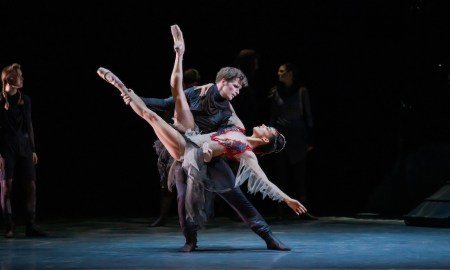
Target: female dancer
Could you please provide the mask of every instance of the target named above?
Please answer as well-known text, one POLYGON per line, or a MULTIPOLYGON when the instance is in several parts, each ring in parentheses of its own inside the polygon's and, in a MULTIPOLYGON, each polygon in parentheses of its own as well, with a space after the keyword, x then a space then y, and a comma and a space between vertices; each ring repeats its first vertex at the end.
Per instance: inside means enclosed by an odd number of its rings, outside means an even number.
MULTIPOLYGON (((255 154, 266 154, 280 151, 284 148, 285 142, 284 137, 273 128, 263 125, 254 127, 252 136, 246 136, 242 122, 235 116, 230 119, 230 125, 226 128, 219 131, 207 134, 200 134, 196 131, 196 126, 182 87, 182 60, 185 49, 182 32, 176 24, 171 27, 174 43, 174 49, 176 54, 174 66, 171 77, 171 90, 175 103, 174 127, 170 125, 156 113, 148 108, 138 96, 124 85, 119 78, 107 69, 99 68, 97 72, 101 77, 114 86, 131 99, 130 105, 135 112, 152 126, 157 136, 174 159, 183 161, 183 167, 188 175, 188 183, 190 187, 186 196, 186 215, 201 224, 205 218, 203 209, 204 201, 202 189, 214 191, 220 188, 214 185, 214 181, 206 177, 206 167, 204 163, 209 161, 212 157, 226 155, 240 161, 240 165, 236 179, 236 186, 248 180, 248 190, 252 193, 261 192, 263 197, 268 196, 273 200, 285 202, 298 216, 308 210, 298 201, 289 197, 271 182, 260 167, 255 154), (184 137, 179 131, 185 132, 184 137)), ((227 83, 228 95, 234 96, 240 89, 241 83, 237 80, 227 83)), ((173 178, 169 176, 169 180, 173 178)))

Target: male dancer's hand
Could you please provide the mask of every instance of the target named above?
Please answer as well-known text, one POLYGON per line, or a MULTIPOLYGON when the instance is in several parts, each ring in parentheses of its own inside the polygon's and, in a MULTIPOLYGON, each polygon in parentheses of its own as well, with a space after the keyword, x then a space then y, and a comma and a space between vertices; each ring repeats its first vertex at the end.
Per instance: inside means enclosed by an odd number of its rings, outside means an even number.
POLYGON ((122 93, 121 95, 126 105, 129 105, 131 101, 131 98, 127 95, 122 93))

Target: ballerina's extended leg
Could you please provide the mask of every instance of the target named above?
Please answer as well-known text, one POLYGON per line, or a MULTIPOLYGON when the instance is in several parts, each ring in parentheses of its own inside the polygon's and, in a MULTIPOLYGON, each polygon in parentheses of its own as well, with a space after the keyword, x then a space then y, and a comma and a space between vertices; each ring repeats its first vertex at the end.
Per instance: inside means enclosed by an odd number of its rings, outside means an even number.
POLYGON ((106 81, 114 86, 122 93, 130 97, 131 101, 130 105, 135 112, 137 114, 148 122, 152 126, 155 133, 164 145, 174 159, 179 160, 184 153, 186 142, 179 132, 172 127, 156 113, 148 108, 139 96, 137 96, 133 90, 127 88, 123 82, 113 73, 107 69, 101 67, 97 71, 98 75, 106 81))

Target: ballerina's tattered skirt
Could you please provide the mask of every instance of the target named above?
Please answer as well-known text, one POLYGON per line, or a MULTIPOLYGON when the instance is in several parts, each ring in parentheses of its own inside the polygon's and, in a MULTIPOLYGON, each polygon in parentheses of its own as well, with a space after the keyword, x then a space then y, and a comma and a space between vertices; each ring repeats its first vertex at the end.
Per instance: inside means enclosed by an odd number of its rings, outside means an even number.
MULTIPOLYGON (((215 161, 206 164, 203 160, 203 151, 201 147, 195 143, 195 136, 199 133, 190 131, 183 135, 186 141, 186 146, 184 155, 181 161, 183 170, 186 174, 186 184, 185 203, 186 217, 188 221, 195 223, 202 228, 208 219, 209 214, 207 210, 212 208, 206 206, 212 204, 213 197, 212 192, 221 193, 226 192, 242 184, 247 180, 247 189, 249 193, 254 194, 260 192, 263 198, 268 197, 275 201, 282 201, 286 195, 277 187, 269 181, 262 170, 258 173, 248 165, 245 159, 241 158, 239 168, 235 179, 232 183, 211 179, 208 175, 208 165, 215 161)), ((173 161, 168 174, 168 184, 169 190, 175 183, 175 165, 177 161, 173 161)))
POLYGON ((201 227, 204 227, 204 224, 212 214, 212 213, 207 212, 213 208, 207 206, 213 204, 213 192, 224 192, 230 189, 233 185, 224 186, 217 182, 212 181, 208 176, 207 170, 208 164, 203 161, 203 151, 201 147, 192 141, 189 137, 197 135, 197 132, 186 132, 183 136, 186 141, 186 148, 182 160, 178 161, 171 159, 172 164, 171 164, 168 175, 168 182, 167 184, 170 191, 175 184, 175 178, 176 162, 182 162, 182 167, 186 176, 185 206, 186 218, 188 221, 192 222, 201 227))

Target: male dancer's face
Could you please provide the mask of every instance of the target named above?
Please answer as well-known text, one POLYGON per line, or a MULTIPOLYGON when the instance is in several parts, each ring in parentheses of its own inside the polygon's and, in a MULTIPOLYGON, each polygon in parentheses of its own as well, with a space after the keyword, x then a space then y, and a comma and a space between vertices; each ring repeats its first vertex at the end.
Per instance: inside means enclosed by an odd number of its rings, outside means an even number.
POLYGON ((241 86, 241 82, 240 79, 236 78, 234 80, 230 81, 222 80, 221 83, 221 87, 219 87, 219 92, 222 97, 230 101, 240 93, 241 86))

